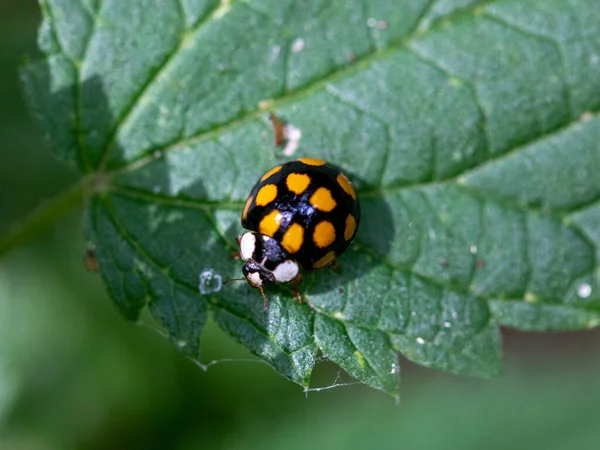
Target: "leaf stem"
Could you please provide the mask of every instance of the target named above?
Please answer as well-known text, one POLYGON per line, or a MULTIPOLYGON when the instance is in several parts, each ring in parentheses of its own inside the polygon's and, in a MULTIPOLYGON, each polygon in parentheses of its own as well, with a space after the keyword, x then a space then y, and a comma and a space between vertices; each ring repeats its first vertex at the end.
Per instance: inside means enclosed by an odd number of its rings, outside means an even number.
POLYGON ((30 213, 24 219, 13 224, 7 233, 0 237, 0 257, 6 254, 14 248, 27 242, 34 238, 38 233, 52 225, 58 219, 66 215, 81 205, 89 186, 90 178, 83 178, 82 180, 66 189, 50 200, 39 206, 30 213))

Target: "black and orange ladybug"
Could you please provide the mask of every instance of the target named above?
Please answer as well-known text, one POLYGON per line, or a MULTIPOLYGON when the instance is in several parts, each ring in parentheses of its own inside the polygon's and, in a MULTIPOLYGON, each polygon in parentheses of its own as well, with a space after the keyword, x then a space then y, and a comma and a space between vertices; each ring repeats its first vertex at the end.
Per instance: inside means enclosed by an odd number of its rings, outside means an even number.
POLYGON ((338 256, 346 250, 356 234, 360 219, 360 206, 354 187, 348 179, 337 167, 321 159, 303 158, 274 167, 263 175, 254 186, 247 200, 241 216, 241 225, 249 231, 238 237, 241 259, 245 262, 242 271, 249 284, 261 290, 266 284, 291 282, 296 288, 302 281, 301 269, 318 269, 332 264, 338 256))

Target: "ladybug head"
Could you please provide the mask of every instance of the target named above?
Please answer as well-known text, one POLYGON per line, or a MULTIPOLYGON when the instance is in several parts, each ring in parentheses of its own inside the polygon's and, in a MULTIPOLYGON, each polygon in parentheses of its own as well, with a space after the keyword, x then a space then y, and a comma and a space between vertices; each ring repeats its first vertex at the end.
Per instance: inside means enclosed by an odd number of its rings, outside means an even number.
POLYGON ((270 284, 276 282, 275 278, 272 272, 266 269, 259 264, 254 261, 255 260, 247 260, 242 268, 243 275, 251 286, 258 288, 262 287, 265 285, 270 284))
POLYGON ((245 263, 242 269, 244 276, 250 285, 258 288, 270 283, 283 283, 288 282, 295 278, 299 273, 299 267, 297 263, 280 245, 275 239, 255 232, 248 232, 238 238, 240 249, 240 254, 241 258, 245 263))

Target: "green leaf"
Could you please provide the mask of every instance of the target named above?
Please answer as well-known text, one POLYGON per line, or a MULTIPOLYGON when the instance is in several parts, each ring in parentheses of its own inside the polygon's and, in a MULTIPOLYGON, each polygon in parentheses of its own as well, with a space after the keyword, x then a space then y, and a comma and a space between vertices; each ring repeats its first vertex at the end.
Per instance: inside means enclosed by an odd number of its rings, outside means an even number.
POLYGON ((192 358, 199 358, 199 338, 208 312, 225 330, 289 379, 306 386, 319 352, 363 382, 396 396, 397 388, 396 351, 427 367, 486 377, 500 370, 500 324, 525 330, 585 329, 600 324, 600 88, 600 4, 595 0, 497 0, 349 0, 345 2, 278 0, 223 1, 209 0, 47 0, 41 2, 43 17, 39 40, 44 59, 26 64, 22 73, 28 104, 59 157, 84 175, 92 191, 87 210, 86 233, 96 249, 106 286, 123 316, 134 320, 146 306, 182 351, 192 358), (274 110, 303 132, 296 156, 317 156, 335 163, 352 176, 358 188, 364 215, 356 242, 340 259, 342 271, 327 269, 306 274, 305 304, 297 305, 286 288, 269 290, 269 309, 263 312, 261 296, 245 284, 231 285, 204 297, 197 290, 199 272, 209 267, 227 279, 240 276, 240 265, 227 257, 234 249, 243 203, 255 180, 265 171, 285 159, 273 145, 266 108, 274 110))

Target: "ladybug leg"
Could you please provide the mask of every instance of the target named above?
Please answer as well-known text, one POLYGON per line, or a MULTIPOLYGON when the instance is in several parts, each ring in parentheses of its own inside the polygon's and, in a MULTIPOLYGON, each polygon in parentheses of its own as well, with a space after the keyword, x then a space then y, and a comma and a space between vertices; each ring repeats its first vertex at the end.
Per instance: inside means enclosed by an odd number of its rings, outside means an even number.
MULTIPOLYGON (((231 259, 236 260, 240 260, 241 258, 240 251, 234 251, 236 252, 231 252, 229 256, 230 258, 231 259)), ((236 241, 239 247, 239 244, 240 246, 242 236, 240 235, 236 237, 236 241)))
POLYGON ((266 312, 268 309, 268 301, 265 293, 263 288, 262 287, 258 287, 263 298, 264 303, 263 310, 266 312))
POLYGON ((302 304, 302 295, 296 288, 294 291, 294 299, 299 303, 297 304, 302 304))
POLYGON ((289 283, 290 287, 294 290, 294 299, 300 304, 302 304, 302 296, 298 289, 301 285, 303 282, 303 278, 301 274, 302 273, 298 273, 295 278, 292 279, 289 283))
POLYGON ((343 272, 342 271, 341 266, 337 260, 334 260, 329 266, 330 268, 339 273, 343 272))

